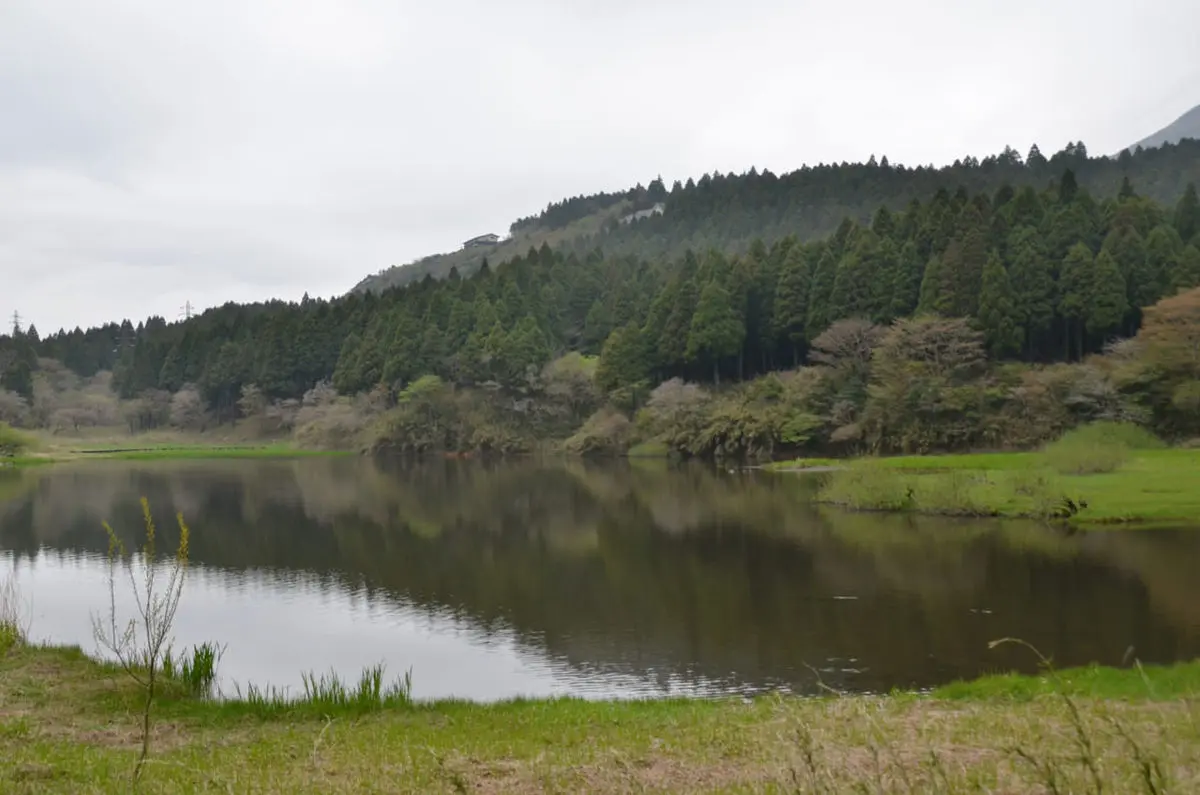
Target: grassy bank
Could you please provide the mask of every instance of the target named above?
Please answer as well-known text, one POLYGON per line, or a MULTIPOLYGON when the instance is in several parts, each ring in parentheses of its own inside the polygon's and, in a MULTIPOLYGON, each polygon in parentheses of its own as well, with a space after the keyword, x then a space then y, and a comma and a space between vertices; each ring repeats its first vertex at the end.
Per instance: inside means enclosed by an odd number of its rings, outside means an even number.
POLYGON ((212 445, 163 446, 155 447, 80 451, 75 458, 84 459, 104 458, 126 460, 176 460, 180 459, 269 458, 322 457, 352 455, 352 451, 334 451, 302 449, 286 443, 260 446, 224 446, 212 445))
POLYGON ((13 465, 22 466, 68 461, 99 459, 148 460, 254 458, 286 458, 347 455, 352 451, 317 450, 301 447, 289 438, 253 439, 236 430, 203 434, 174 431, 155 431, 133 434, 112 429, 90 429, 77 434, 55 434, 43 432, 30 435, 31 444, 29 450, 16 459, 8 459, 13 465))
POLYGON ((1063 474, 1041 465, 1032 454, 1002 454, 885 459, 853 463, 845 470, 834 474, 820 496, 823 501, 860 510, 899 510, 965 516, 997 516, 1066 519, 1079 524, 1131 523, 1151 525, 1200 522, 1200 450, 1161 450, 1139 452, 1114 471, 1079 475, 1063 474), (1064 504, 1068 499, 1078 507, 1076 513, 1064 504))
MULTIPOLYGON (((1146 771, 1182 792, 1200 786, 1200 733, 1195 696, 1200 690, 1200 664, 1139 671, 1094 669, 1063 673, 1069 704, 1047 678, 1003 677, 945 688, 927 696, 628 701, 532 700, 485 705, 449 702, 379 707, 368 702, 281 707, 242 701, 223 704, 170 693, 158 706, 152 752, 139 791, 297 792, 738 791, 1040 791, 1052 776, 1061 791, 1094 791, 1096 779, 1109 791, 1147 792, 1146 771)), ((137 746, 139 695, 116 670, 88 658, 76 649, 16 645, 0 655, 0 790, 18 793, 127 792, 137 746)))
MULTIPOLYGON (((1157 525, 1199 522, 1200 513, 1200 449, 1170 449, 1137 426, 1101 423, 1076 429, 1039 452, 995 453, 868 458, 837 462, 820 461, 834 470, 820 488, 818 500, 850 509, 966 516, 1022 517, 1096 525, 1119 524, 1157 525)), ((814 468, 813 460, 803 460, 772 465, 776 471, 794 471, 814 468)))

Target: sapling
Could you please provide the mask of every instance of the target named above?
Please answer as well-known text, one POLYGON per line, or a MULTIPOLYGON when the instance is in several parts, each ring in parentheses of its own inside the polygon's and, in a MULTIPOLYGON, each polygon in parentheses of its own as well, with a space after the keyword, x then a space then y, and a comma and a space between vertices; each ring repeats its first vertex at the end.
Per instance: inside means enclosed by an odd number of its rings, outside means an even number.
POLYGON ((109 606, 107 620, 93 613, 93 632, 96 642, 115 656, 122 670, 144 690, 141 733, 141 750, 134 772, 135 781, 140 777, 149 753, 151 732, 151 711, 157 692, 164 654, 170 646, 170 635, 182 592, 188 561, 189 530, 180 513, 176 515, 180 533, 179 545, 172 559, 162 566, 157 559, 156 530, 147 498, 141 499, 145 529, 145 544, 131 556, 127 556, 124 545, 107 521, 103 525, 108 535, 108 566, 109 606), (137 615, 123 624, 118 619, 116 600, 117 567, 124 566, 137 605, 137 615), (140 582, 134 566, 135 559, 141 570, 140 582))

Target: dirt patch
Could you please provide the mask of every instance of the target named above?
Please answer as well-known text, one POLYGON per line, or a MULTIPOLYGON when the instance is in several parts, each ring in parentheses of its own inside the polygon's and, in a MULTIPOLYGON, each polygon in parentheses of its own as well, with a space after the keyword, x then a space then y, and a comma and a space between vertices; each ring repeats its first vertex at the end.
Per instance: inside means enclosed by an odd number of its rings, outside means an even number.
POLYGON ((592 763, 559 767, 538 759, 526 761, 505 760, 469 763, 447 763, 442 777, 454 788, 489 795, 538 791, 560 791, 600 793, 651 791, 668 792, 722 791, 734 786, 752 787, 785 781, 785 768, 743 760, 716 763, 693 761, 667 757, 639 757, 629 758, 614 754, 610 758, 592 763))

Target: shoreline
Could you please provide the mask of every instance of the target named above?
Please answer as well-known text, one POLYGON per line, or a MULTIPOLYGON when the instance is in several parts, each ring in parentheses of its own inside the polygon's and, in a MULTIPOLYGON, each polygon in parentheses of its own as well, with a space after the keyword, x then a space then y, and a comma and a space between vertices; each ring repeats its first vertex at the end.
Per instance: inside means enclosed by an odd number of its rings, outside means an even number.
MULTIPOLYGON (((1139 780, 1139 759, 1152 755, 1182 789, 1200 780, 1194 761, 1200 734, 1188 707, 1200 693, 1200 662, 1143 668, 1082 668, 1035 676, 1004 675, 957 683, 919 694, 633 699, 522 698, 486 703, 463 701, 356 700, 354 687, 343 703, 202 700, 171 686, 155 705, 150 757, 140 786, 147 791, 354 791, 383 785, 385 791, 728 791, 795 790, 797 780, 822 783, 824 791, 841 791, 870 783, 873 790, 894 791, 904 780, 955 792, 983 781, 1003 791, 1029 791, 1044 780, 1011 749, 1022 746, 1054 767, 1062 782, 1089 782, 1089 771, 1079 765, 1072 727, 1081 727, 1095 748, 1102 780, 1113 791, 1129 791, 1139 780), (1135 756, 1113 722, 1138 743, 1143 756, 1135 756), (928 762, 940 758, 942 773, 928 762)), ((18 642, 0 653, 0 780, 14 792, 126 791, 139 746, 140 692, 117 667, 91 659, 77 647, 33 646, 18 642)))
POLYGON ((762 469, 782 474, 831 473, 814 502, 847 511, 974 518, 997 518, 1035 521, 1086 528, 1133 529, 1200 524, 1200 448, 1166 448, 1130 451, 1128 459, 1107 471, 1076 474, 1057 472, 1036 452, 950 454, 847 459, 836 465, 828 460, 799 459, 769 464, 762 469))

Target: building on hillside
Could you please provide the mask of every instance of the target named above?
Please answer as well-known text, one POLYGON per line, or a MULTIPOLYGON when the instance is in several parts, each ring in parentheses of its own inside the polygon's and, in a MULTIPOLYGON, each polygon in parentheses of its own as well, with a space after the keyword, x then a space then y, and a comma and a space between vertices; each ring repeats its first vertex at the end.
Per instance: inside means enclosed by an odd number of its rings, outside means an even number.
POLYGON ((497 235, 492 233, 487 233, 470 239, 464 242, 463 247, 465 249, 475 247, 492 246, 497 244, 501 238, 497 235))
POLYGON ((625 216, 619 219, 621 224, 626 224, 656 215, 661 215, 665 210, 665 203, 659 202, 648 209, 638 211, 625 216))

